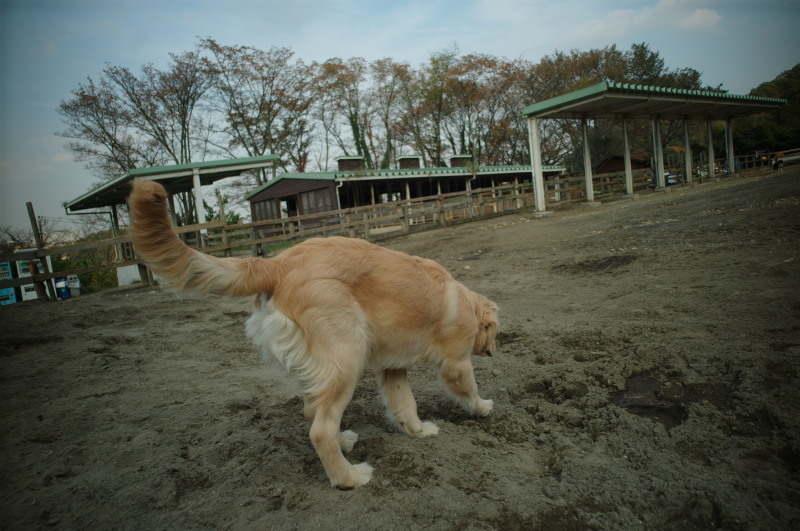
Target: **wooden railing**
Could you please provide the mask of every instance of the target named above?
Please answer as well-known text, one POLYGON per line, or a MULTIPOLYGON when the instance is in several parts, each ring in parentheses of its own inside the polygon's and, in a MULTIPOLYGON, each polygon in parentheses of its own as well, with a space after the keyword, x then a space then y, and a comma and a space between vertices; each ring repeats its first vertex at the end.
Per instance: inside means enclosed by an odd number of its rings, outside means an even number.
MULTIPOLYGON (((544 181, 546 205, 553 206, 570 202, 582 201, 586 200, 586 189, 585 178, 582 173, 574 173, 570 174, 563 174, 559 177, 544 181)), ((593 189, 595 198, 600 198, 617 195, 621 195, 626 193, 625 175, 624 171, 619 171, 592 175, 593 189)), ((648 188, 652 187, 652 172, 649 168, 632 171, 633 181, 633 194, 648 188)))
POLYGON ((323 237, 337 235, 362 238, 375 241, 400 234, 482 218, 498 215, 533 206, 532 184, 527 183, 519 185, 509 185, 486 189, 432 196, 279 219, 272 219, 226 226, 208 232, 206 239, 208 246, 202 250, 207 253, 230 255, 248 251, 253 255, 264 254, 263 246, 299 241, 314 237, 323 237))

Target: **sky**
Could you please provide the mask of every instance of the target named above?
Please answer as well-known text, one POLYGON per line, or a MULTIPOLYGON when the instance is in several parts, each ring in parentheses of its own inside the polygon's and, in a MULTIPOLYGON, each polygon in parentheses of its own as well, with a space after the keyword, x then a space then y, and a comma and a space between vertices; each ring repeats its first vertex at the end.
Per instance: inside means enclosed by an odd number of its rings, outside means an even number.
POLYGON ((82 83, 97 77, 107 63, 137 72, 143 64, 166 68, 170 54, 193 50, 199 38, 211 38, 224 45, 249 46, 265 50, 273 46, 290 48, 304 62, 362 57, 369 61, 386 57, 415 66, 425 63, 433 53, 456 47, 461 54, 477 53, 536 62, 557 51, 586 50, 614 45, 623 51, 642 41, 664 58, 667 69, 692 68, 702 73, 701 83, 741 95, 800 63, 800 3, 796 0, 517 0, 133 0, 0 0, 0 226, 29 227, 26 202, 32 202, 35 212, 65 230, 76 218, 67 218, 62 204, 83 194, 98 180, 63 147, 68 140, 55 134, 66 128, 56 109, 82 83))

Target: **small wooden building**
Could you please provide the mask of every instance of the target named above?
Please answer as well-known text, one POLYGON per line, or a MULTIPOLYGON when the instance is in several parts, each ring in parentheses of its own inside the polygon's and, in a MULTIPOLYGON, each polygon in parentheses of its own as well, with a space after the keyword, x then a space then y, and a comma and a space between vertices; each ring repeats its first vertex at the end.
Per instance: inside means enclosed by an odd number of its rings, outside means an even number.
MULTIPOLYGON (((593 167, 593 172, 596 174, 619 172, 623 172, 625 170, 624 161, 624 155, 620 154, 614 154, 616 155, 611 155, 593 167)), ((651 168, 651 163, 649 157, 643 154, 635 154, 631 153, 630 156, 632 170, 651 168)))
MULTIPOLYGON (((398 169, 363 169, 363 157, 340 157, 336 159, 338 166, 337 172, 285 173, 261 186, 246 196, 250 203, 253 221, 310 214, 408 199, 460 192, 509 184, 531 182, 531 166, 521 165, 472 167, 469 155, 456 155, 450 158, 450 167, 422 168, 418 156, 404 156, 398 158, 398 169)), ((544 170, 547 175, 557 175, 566 171, 561 166, 546 166, 544 170)))

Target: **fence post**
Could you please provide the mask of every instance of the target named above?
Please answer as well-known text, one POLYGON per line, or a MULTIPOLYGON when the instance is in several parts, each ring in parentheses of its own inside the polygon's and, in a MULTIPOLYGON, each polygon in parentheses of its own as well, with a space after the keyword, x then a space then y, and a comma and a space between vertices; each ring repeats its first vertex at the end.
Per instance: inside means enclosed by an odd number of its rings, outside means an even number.
MULTIPOLYGON (((261 243, 251 245, 251 256, 256 257, 260 255, 263 251, 263 247, 261 243)), ((251 226, 250 231, 251 240, 257 239, 259 235, 259 231, 255 228, 251 226)))
MULTIPOLYGON (((26 205, 37 248, 37 258, 41 261, 43 273, 50 273, 46 258, 48 257, 40 253, 43 251, 44 246, 41 234, 31 202, 27 202, 26 205)), ((56 301, 56 296, 55 291, 51 280, 44 280, 36 281, 35 277, 38 272, 36 265, 36 259, 31 262, 31 277, 38 297, 43 299, 48 297, 48 292, 50 301, 56 301)))
POLYGON ((139 274, 140 280, 143 285, 152 285, 154 280, 152 276, 152 272, 149 269, 145 264, 137 264, 137 270, 139 274))
POLYGON ((369 241, 370 235, 369 209, 368 211, 366 211, 362 214, 363 218, 363 223, 364 239, 369 241))

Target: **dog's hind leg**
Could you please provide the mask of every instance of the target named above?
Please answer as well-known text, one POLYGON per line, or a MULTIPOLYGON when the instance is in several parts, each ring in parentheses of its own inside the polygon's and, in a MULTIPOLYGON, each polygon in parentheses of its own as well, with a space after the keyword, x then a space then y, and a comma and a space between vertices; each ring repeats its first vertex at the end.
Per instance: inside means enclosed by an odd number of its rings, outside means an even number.
POLYGON ((327 383, 320 391, 315 398, 314 418, 310 430, 310 438, 317 453, 333 486, 342 489, 350 489, 364 485, 371 479, 373 468, 365 462, 354 466, 344 458, 342 451, 342 439, 348 436, 339 432, 342 415, 353 394, 358 376, 358 373, 343 374, 339 373, 338 377, 327 383))
MULTIPOLYGON (((340 447, 345 454, 351 452, 358 439, 358 435, 351 430, 347 430, 339 433, 338 438, 340 447)), ((306 394, 303 395, 304 405, 304 416, 309 423, 313 423, 316 413, 316 409, 313 405, 311 398, 306 394)))
POLYGON ((354 465, 346 460, 341 450, 349 450, 355 441, 355 434, 340 431, 342 415, 351 398, 365 367, 370 341, 363 313, 345 285, 337 281, 324 279, 302 284, 293 294, 294 318, 306 336, 308 349, 295 363, 297 375, 304 389, 305 401, 304 414, 311 419, 310 438, 332 485, 343 490, 365 485, 372 477, 372 467, 365 463, 354 465))
POLYGON ((443 380, 454 397, 471 413, 480 416, 487 416, 491 411, 493 407, 493 401, 483 399, 479 396, 472 365, 469 359, 464 359, 456 361, 449 361, 443 364, 441 375, 443 380))
POLYGON ((421 422, 418 416, 416 403, 407 376, 407 369, 386 369, 377 372, 377 379, 387 406, 390 417, 402 432, 420 438, 438 434, 438 427, 430 422, 421 422))

